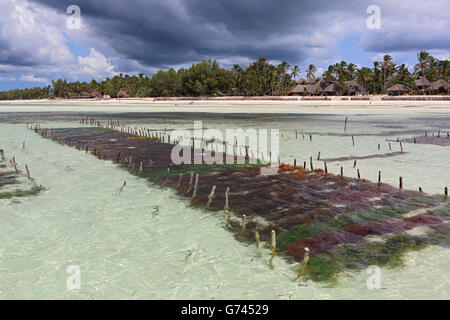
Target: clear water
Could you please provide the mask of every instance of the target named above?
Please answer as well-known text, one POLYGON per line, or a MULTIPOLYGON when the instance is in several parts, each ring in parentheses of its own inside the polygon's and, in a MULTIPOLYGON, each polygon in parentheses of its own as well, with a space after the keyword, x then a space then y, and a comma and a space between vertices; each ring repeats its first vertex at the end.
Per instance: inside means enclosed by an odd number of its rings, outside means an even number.
MULTIPOLYGON (((187 202, 174 193, 132 176, 112 163, 44 139, 26 129, 24 122, 45 122, 48 127, 77 126, 78 118, 65 114, 12 114, 16 109, 3 107, 0 114, 0 148, 5 149, 7 156, 15 156, 21 170, 27 163, 35 181, 49 189, 38 196, 0 200, 0 299, 51 298, 76 299, 328 299, 380 299, 399 298, 450 299, 450 257, 448 248, 433 247, 406 254, 404 267, 393 269, 381 268, 381 289, 368 289, 366 283, 368 276, 365 272, 345 272, 340 275, 338 285, 333 286, 311 282, 294 281, 300 264, 287 263, 282 257, 275 257, 273 270, 269 265, 270 251, 239 242, 223 227, 224 217, 219 213, 213 213, 189 207, 187 202), (69 290, 66 285, 68 265, 78 265, 81 271, 81 289, 69 290), (123 181, 127 181, 126 188, 119 194, 123 181), (22 150, 23 140, 27 147, 22 150)), ((321 152, 321 158, 374 154, 388 151, 386 138, 393 139, 422 134, 424 130, 450 132, 450 113, 409 112, 396 114, 346 111, 332 114, 328 111, 327 115, 304 114, 249 118, 217 116, 214 120, 203 118, 207 127, 278 128, 281 133, 281 161, 292 162, 295 157, 300 163, 321 152), (313 133, 313 143, 301 137, 300 130, 313 133), (347 135, 343 135, 344 116, 349 116, 347 135), (351 135, 355 136, 356 147, 352 146, 351 135), (299 139, 295 139, 295 129, 299 131, 299 139)), ((449 147, 403 144, 406 154, 397 157, 360 160, 358 165, 364 178, 377 181, 378 169, 382 171, 383 182, 397 184, 399 176, 403 176, 405 187, 416 190, 420 186, 428 193, 442 193, 444 186, 450 185, 449 147)), ((125 110, 134 113, 123 121, 136 126, 169 127, 192 127, 192 118, 178 118, 176 126, 145 118, 140 108, 129 107, 125 110)), ((345 175, 354 176, 353 160, 328 164, 329 171, 337 173, 343 164, 345 175)), ((65 107, 74 113, 89 107, 65 107)), ((122 106, 112 117, 118 117, 124 111, 122 106)), ((392 143, 394 151, 399 149, 398 144, 392 143)), ((316 167, 321 167, 321 162, 315 161, 316 167)))

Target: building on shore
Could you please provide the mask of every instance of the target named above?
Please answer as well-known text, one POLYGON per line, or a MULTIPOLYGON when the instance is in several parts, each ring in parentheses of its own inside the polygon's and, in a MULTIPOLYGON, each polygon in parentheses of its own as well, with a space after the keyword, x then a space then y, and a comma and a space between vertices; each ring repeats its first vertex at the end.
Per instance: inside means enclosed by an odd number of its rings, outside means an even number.
POLYGON ((400 84, 396 84, 387 89, 387 92, 391 95, 392 95, 396 96, 405 94, 411 92, 411 89, 408 87, 404 85, 400 84))
POLYGON ((439 79, 431 84, 429 88, 429 92, 430 91, 433 93, 449 93, 450 85, 445 80, 441 79, 439 79))
POLYGON ((428 91, 431 85, 431 82, 425 77, 419 77, 416 81, 415 79, 415 83, 418 89, 423 92, 428 91))
POLYGON ((361 95, 366 95, 367 93, 366 89, 360 84, 356 81, 345 81, 340 84, 336 81, 332 81, 328 82, 321 78, 317 83, 313 84, 309 84, 297 85, 293 87, 289 92, 288 90, 288 95, 313 96, 334 96, 343 94, 352 96, 361 95))

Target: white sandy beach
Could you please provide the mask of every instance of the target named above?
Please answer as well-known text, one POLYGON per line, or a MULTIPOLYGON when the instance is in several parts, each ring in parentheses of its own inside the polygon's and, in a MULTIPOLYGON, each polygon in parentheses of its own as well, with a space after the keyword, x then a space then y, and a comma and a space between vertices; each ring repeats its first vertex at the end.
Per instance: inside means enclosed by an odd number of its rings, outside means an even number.
POLYGON ((206 112, 229 113, 290 113, 345 112, 350 110, 355 111, 377 111, 401 112, 410 110, 432 112, 450 112, 450 101, 418 101, 412 100, 384 101, 379 97, 371 97, 369 101, 362 101, 340 100, 341 97, 328 97, 326 101, 304 100, 297 100, 292 97, 280 97, 279 100, 269 100, 232 99, 220 98, 200 100, 164 100, 149 98, 107 99, 66 99, 56 100, 52 99, 0 101, 0 112, 24 112, 71 111, 73 106, 79 111, 102 112, 106 111, 117 112, 127 111, 148 112, 206 112))

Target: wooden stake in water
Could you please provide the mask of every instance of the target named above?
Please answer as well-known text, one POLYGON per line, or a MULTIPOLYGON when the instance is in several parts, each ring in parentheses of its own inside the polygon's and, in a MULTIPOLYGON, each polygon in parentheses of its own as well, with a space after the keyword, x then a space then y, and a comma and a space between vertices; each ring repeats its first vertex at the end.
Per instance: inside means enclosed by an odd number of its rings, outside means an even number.
POLYGON ((177 190, 180 188, 183 174, 181 173, 180 172, 179 177, 176 187, 177 190))
POLYGON ((306 247, 304 248, 305 252, 303 260, 301 264, 301 266, 298 273, 298 278, 302 277, 307 271, 307 266, 309 259, 309 249, 310 248, 306 247))
POLYGON ((320 150, 318 153, 317 160, 320 160, 320 153, 321 155, 320 150))
POLYGON ((255 229, 255 235, 256 247, 259 248, 260 238, 259 234, 259 230, 257 226, 255 229))
POLYGON ((361 179, 360 175, 360 171, 358 167, 357 172, 357 176, 359 181, 361 179))
POLYGON ((224 211, 229 211, 229 193, 230 189, 228 186, 225 193, 225 200, 224 211))
POLYGON ((352 136, 352 143, 354 147, 355 145, 354 136, 352 136))
POLYGON ((400 142, 401 153, 402 152, 403 154, 403 149, 402 142, 400 142))
POLYGON ((276 249, 276 234, 275 230, 271 230, 271 244, 272 256, 275 255, 276 249))
POLYGON ((246 219, 246 215, 244 214, 242 214, 242 220, 241 231, 242 233, 245 232, 247 220, 246 219))
POLYGON ((196 173, 195 182, 193 194, 191 200, 192 201, 196 198, 198 187, 198 180, 199 176, 198 173, 196 173))
POLYGON ((327 164, 328 163, 324 162, 324 166, 325 174, 328 174, 327 164))
POLYGON ((0 157, 2 161, 5 161, 4 150, 2 149, 0 149, 0 157))
POLYGON ((354 163, 353 167, 356 168, 357 162, 356 158, 354 161, 354 163))
POLYGON ((445 197, 448 197, 448 187, 445 187, 444 189, 444 193, 445 197))
POLYGON ((310 157, 310 166, 312 172, 313 170, 313 166, 312 157, 310 157))
POLYGON ((29 180, 31 180, 31 177, 30 172, 27 165, 25 165, 26 170, 27 174, 28 181, 29 180))
POLYGON ((191 172, 190 177, 189 187, 188 188, 187 193, 190 193, 192 188, 194 174, 191 172))
POLYGON ((381 171, 379 171, 378 178, 378 185, 381 185, 381 171))
POLYGON ((119 191, 119 194, 122 192, 126 185, 126 181, 125 180, 122 186, 119 191))
POLYGON ((216 186, 215 184, 212 188, 212 189, 208 197, 208 201, 205 207, 206 209, 209 208, 210 205, 214 197, 216 188, 216 186))
POLYGON ((399 188, 402 189, 403 187, 403 178, 401 177, 399 177, 399 188))
POLYGON ((348 117, 345 118, 344 132, 348 131, 347 130, 347 125, 348 117))
POLYGON ((167 168, 166 177, 166 179, 164 183, 166 185, 168 183, 169 179, 170 172, 170 168, 167 168))

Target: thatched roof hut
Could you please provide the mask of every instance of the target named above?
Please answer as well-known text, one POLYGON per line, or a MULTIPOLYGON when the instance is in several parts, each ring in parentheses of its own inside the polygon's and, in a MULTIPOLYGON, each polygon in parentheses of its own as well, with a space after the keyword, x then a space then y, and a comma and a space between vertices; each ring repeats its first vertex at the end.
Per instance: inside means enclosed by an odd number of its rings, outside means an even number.
POLYGON ((294 86, 288 93, 290 95, 308 95, 312 93, 311 90, 311 85, 296 85, 298 86, 294 86))
POLYGON ((360 84, 356 81, 346 81, 344 82, 346 89, 347 87, 347 94, 350 95, 366 94, 366 89, 360 84))
POLYGON ((311 85, 309 89, 311 94, 322 94, 327 92, 324 92, 324 89, 328 87, 329 85, 330 84, 323 79, 320 79, 318 82, 313 85, 311 85))
POLYGON ((117 93, 117 98, 128 98, 128 95, 126 91, 122 89, 117 93))
POLYGON ((387 89, 388 92, 392 94, 397 95, 407 93, 411 91, 412 90, 408 87, 404 85, 400 84, 396 84, 391 87, 387 89))
MULTIPOLYGON (((318 82, 312 85, 297 85, 292 88, 288 93, 290 95, 337 95, 341 91, 338 82, 328 82, 321 78, 318 82)), ((366 89, 360 84, 356 81, 344 81, 343 85, 345 88, 344 92, 349 95, 353 95, 366 94, 366 89)))
POLYGON ((336 95, 339 90, 338 89, 337 85, 334 83, 332 83, 327 86, 327 87, 322 90, 322 93, 325 93, 327 95, 336 95))
POLYGON ((419 77, 416 81, 415 79, 415 83, 420 90, 421 88, 421 90, 429 88, 431 86, 431 82, 425 77, 419 77))
POLYGON ((431 84, 430 89, 434 91, 438 91, 440 89, 448 90, 450 89, 450 85, 444 80, 443 79, 439 79, 431 84))

